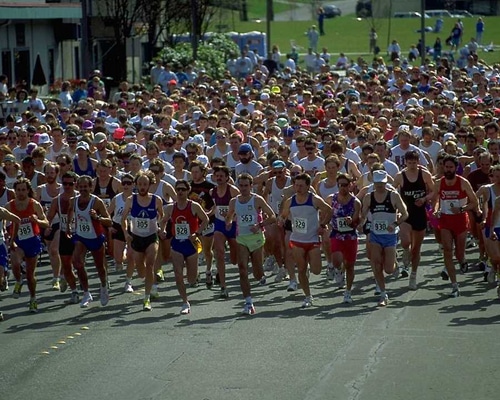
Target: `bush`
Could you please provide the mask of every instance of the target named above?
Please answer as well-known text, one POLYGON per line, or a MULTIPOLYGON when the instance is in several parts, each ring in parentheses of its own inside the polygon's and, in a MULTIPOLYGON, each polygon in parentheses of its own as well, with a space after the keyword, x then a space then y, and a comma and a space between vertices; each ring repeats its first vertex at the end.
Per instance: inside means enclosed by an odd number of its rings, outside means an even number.
POLYGON ((197 59, 193 60, 193 50, 190 43, 180 43, 172 47, 166 47, 160 51, 157 58, 172 64, 173 69, 177 71, 182 69, 189 65, 194 65, 198 69, 204 69, 208 75, 214 78, 219 79, 223 78, 226 67, 226 62, 231 55, 235 54, 239 54, 239 48, 229 37, 223 34, 212 34, 204 41, 200 42, 198 49, 197 59))

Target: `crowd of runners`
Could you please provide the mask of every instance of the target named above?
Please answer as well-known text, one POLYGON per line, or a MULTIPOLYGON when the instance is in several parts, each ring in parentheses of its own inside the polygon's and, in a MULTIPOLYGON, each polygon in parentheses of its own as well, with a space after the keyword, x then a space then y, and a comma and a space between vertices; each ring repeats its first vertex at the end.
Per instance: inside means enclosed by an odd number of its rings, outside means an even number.
POLYGON ((3 126, 0 131, 0 289, 19 298, 28 287, 30 312, 38 312, 36 270, 41 252, 49 253, 54 291, 69 292, 68 302, 87 307, 94 301, 87 274, 86 254, 90 251, 99 277, 99 301, 103 307, 109 302, 108 270, 123 271, 125 286, 112 289, 131 293, 144 286, 143 310, 150 311, 166 269, 172 264, 183 315, 191 312, 187 286, 206 285, 224 299, 237 294, 228 292, 226 263, 237 265, 245 314, 255 314, 250 272, 259 286, 272 280, 290 291, 304 291, 303 308, 314 305, 308 274, 321 274, 345 290, 342 301, 350 305, 357 296, 352 291, 358 258, 369 258, 380 307, 390 302, 384 283, 388 275, 408 280, 408 290, 417 290, 421 246, 425 235, 436 235, 436 252, 443 252, 442 279, 451 282, 450 297, 461 295, 455 265, 465 274, 472 263, 482 270, 488 284, 497 284, 500 264, 500 165, 499 161, 500 67, 483 65, 475 54, 469 54, 467 66, 459 70, 444 59, 418 66, 402 66, 397 58, 388 66, 381 57, 367 63, 361 59, 349 65, 343 77, 325 65, 317 75, 304 71, 268 70, 263 62, 255 63, 247 76, 217 80, 191 69, 178 74, 160 63, 152 69, 152 81, 167 82, 148 89, 123 82, 107 102, 99 72, 76 88, 67 87, 58 99, 39 100, 36 89, 17 102, 21 88, 7 88, 3 126), (479 259, 467 260, 465 251, 468 241, 478 246, 479 259), (358 247, 360 235, 366 238, 366 248, 358 247), (197 271, 202 256, 207 270, 197 271))

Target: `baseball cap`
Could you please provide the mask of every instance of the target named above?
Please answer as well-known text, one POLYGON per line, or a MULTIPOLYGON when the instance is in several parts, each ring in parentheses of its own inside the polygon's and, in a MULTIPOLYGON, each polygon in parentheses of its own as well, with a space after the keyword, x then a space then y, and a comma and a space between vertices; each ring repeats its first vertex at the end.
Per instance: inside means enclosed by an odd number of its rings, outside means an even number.
POLYGON ((85 130, 91 130, 95 127, 94 126, 93 122, 89 120, 85 120, 82 125, 82 129, 85 130))
POLYGON ((113 122, 114 123, 106 123, 106 129, 107 129, 109 133, 113 134, 116 129, 120 127, 121 126, 117 123, 113 122))
POLYGON ((88 151, 90 151, 90 147, 88 143, 83 141, 79 141, 77 145, 76 150, 81 149, 88 151))
POLYGON ((14 162, 16 161, 16 157, 12 154, 6 154, 4 158, 4 162, 14 162))
POLYGON ((38 141, 38 145, 52 145, 52 142, 49 135, 46 133, 41 133, 39 136, 38 141))
POLYGON ((245 153, 252 152, 252 148, 250 144, 246 143, 244 143, 240 145, 238 152, 238 154, 243 153, 245 153))
POLYGON ((387 172, 383 170, 377 170, 373 172, 373 182, 376 183, 387 183, 388 179, 387 176, 387 172))
POLYGON ((117 128, 114 133, 113 136, 114 139, 117 140, 123 140, 125 135, 125 129, 123 128, 117 128))
MULTIPOLYGON (((98 144, 103 142, 108 139, 107 138, 105 134, 101 132, 97 133, 96 133, 93 140, 93 144, 98 144)), ((115 131, 116 133, 116 128, 115 131)), ((118 127, 117 129, 119 129, 118 127)))
POLYGON ((272 163, 272 168, 276 168, 278 169, 285 168, 286 166, 286 164, 281 160, 277 160, 272 163))

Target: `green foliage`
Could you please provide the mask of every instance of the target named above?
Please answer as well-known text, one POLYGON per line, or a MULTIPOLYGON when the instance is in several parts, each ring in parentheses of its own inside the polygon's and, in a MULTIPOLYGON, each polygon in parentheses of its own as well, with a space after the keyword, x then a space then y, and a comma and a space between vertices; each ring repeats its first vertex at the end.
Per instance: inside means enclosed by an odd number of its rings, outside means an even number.
POLYGON ((178 70, 182 69, 188 65, 194 65, 199 69, 203 69, 211 76, 219 79, 223 77, 227 60, 231 54, 239 54, 239 47, 227 36, 223 34, 213 34, 199 45, 196 60, 193 59, 193 51, 190 43, 182 43, 178 44, 174 47, 166 47, 159 52, 158 57, 164 61, 171 63, 174 70, 178 70))

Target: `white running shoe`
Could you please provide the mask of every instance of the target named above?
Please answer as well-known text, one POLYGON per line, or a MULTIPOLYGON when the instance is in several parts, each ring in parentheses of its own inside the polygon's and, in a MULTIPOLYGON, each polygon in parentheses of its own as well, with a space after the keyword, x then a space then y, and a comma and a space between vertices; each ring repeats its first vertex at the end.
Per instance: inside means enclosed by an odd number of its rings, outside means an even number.
POLYGON ((244 315, 251 315, 255 314, 255 308, 253 304, 254 303, 246 303, 243 308, 241 313, 244 315))
POLYGON ((133 287, 131 283, 127 281, 124 286, 124 291, 127 293, 133 293, 134 291, 133 287))
POLYGON ((83 308, 87 308, 89 305, 93 300, 92 295, 89 293, 91 292, 84 292, 82 300, 80 303, 80 307, 83 308))
POLYGON ((265 261, 263 267, 264 267, 264 271, 269 272, 273 271, 275 262, 274 256, 268 256, 265 261))
POLYGON ((109 296, 108 289, 107 285, 105 286, 100 288, 100 302, 102 306, 106 306, 109 302, 109 296))
POLYGON ((347 304, 351 304, 353 301, 352 297, 351 296, 351 292, 349 291, 345 291, 343 299, 343 303, 347 304))
POLYGON ((381 294, 378 304, 379 307, 383 307, 387 306, 387 305, 389 301, 388 295, 385 293, 383 294, 381 294))
POLYGON ((274 281, 275 283, 279 283, 285 279, 286 279, 287 275, 287 270, 283 267, 281 267, 275 277, 274 281))
POLYGON ((295 280, 290 280, 290 282, 287 288, 288 293, 289 292, 293 292, 297 290, 298 286, 297 281, 295 280))
POLYGON ((189 301, 185 303, 183 303, 180 313, 181 315, 185 315, 190 314, 191 310, 189 301))
POLYGON ((417 276, 416 272, 411 272, 409 279, 409 289, 412 290, 417 290, 417 276))
POLYGON ((339 288, 343 288, 345 285, 345 272, 342 271, 342 270, 335 268, 334 267, 335 281, 339 288))
POLYGON ((307 296, 303 301, 301 307, 302 308, 308 308, 312 306, 313 304, 313 297, 311 296, 307 296))

